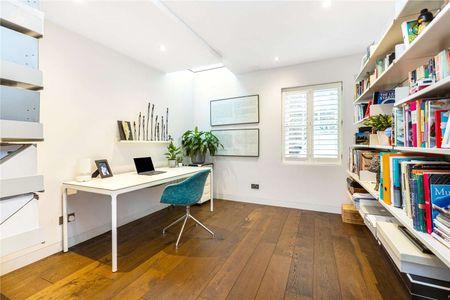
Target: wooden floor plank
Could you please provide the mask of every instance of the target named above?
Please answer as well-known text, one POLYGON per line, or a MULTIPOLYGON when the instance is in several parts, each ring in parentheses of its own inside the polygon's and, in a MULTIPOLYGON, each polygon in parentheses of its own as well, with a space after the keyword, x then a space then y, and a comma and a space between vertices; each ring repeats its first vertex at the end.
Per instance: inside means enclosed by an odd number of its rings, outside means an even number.
POLYGON ((119 227, 119 272, 111 273, 110 232, 71 247, 69 253, 58 253, 28 266, 0 277, 0 299, 192 299, 337 299, 408 299, 408 295, 393 267, 365 226, 343 224, 339 215, 244 203, 218 200, 212 213, 207 205, 192 207, 192 214, 216 232, 217 236, 214 240, 201 228, 189 223, 188 229, 182 237, 182 245, 177 252, 173 246, 180 226, 172 228, 164 238, 160 230, 183 212, 183 208, 167 208, 123 226, 119 227))

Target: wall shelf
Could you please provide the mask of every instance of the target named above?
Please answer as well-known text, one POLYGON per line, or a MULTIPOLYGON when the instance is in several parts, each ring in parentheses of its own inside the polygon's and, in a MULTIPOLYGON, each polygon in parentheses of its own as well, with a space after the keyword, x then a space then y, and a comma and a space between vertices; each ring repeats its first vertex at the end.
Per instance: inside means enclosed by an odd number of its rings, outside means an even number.
POLYGON ((427 62, 429 58, 435 55, 450 45, 450 31, 447 29, 450 28, 450 5, 446 5, 431 23, 424 30, 394 62, 372 83, 369 88, 360 95, 353 103, 356 103, 368 101, 374 92, 385 89, 394 87, 403 82, 407 79, 408 72, 427 62))
POLYGON ((441 80, 434 84, 433 84, 418 92, 410 95, 409 96, 404 98, 400 101, 393 106, 401 106, 407 103, 416 99, 431 97, 441 96, 446 97, 444 96, 449 96, 450 92, 450 76, 447 76, 447 77, 441 80))
POLYGON ((347 170, 347 173, 356 181, 370 194, 376 199, 379 199, 379 191, 376 191, 375 188, 375 182, 370 182, 360 181, 358 175, 347 170))
POLYGON ((352 148, 363 149, 371 149, 388 150, 393 150, 393 147, 391 146, 373 145, 361 145, 355 144, 351 146, 352 148))
POLYGON ((171 142, 169 141, 146 141, 128 140, 118 140, 117 142, 121 144, 168 144, 171 142))
POLYGON ((22 33, 36 38, 41 38, 43 34, 44 14, 40 11, 30 6, 25 4, 18 1, 2 0, 0 3, 0 25, 22 33))
POLYGON ((417 238, 425 245, 443 262, 450 268, 450 250, 445 246, 429 234, 416 231, 413 226, 412 219, 408 218, 402 209, 393 207, 387 204, 380 200, 379 203, 389 211, 395 218, 399 222, 408 229, 409 232, 417 238))
POLYGON ((401 9, 379 41, 371 55, 361 69, 354 82, 358 82, 367 77, 367 74, 372 72, 375 68, 376 60, 394 49, 395 45, 403 42, 401 26, 402 22, 412 19, 417 18, 418 15, 421 9, 426 7, 429 11, 434 11, 440 8, 444 1, 432 1, 423 0, 419 1, 406 1, 401 9))

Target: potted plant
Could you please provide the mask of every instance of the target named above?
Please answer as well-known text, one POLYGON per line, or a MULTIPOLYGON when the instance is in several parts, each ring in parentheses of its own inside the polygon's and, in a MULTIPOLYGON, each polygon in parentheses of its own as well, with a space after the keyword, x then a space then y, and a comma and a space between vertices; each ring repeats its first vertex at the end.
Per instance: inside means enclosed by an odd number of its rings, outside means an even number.
MULTIPOLYGON (((377 136, 378 142, 377 144, 385 146, 389 146, 389 138, 387 134, 386 134, 387 129, 391 128, 392 124, 392 115, 380 114, 379 115, 371 116, 367 119, 364 121, 364 125, 371 127, 372 127, 377 136)), ((374 143, 369 143, 372 144, 374 143)))
POLYGON ((176 160, 178 165, 178 167, 182 167, 183 165, 183 156, 178 156, 176 160))
POLYGON ((181 148, 180 147, 176 147, 172 140, 167 148, 167 152, 165 154, 166 158, 168 159, 169 167, 172 168, 176 167, 177 157, 181 152, 181 148))
POLYGON ((205 156, 208 150, 210 155, 214 156, 219 147, 224 147, 220 143, 218 138, 213 134, 209 131, 205 132, 197 130, 199 129, 196 126, 194 130, 189 130, 184 133, 182 137, 182 146, 186 155, 190 157, 193 164, 203 164, 205 161, 205 156))

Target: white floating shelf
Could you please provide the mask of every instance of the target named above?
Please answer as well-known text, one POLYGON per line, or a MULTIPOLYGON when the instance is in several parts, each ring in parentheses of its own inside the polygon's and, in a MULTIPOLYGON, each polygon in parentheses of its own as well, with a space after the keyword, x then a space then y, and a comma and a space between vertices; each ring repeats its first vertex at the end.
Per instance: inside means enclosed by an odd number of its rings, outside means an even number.
POLYGON ((118 143, 125 144, 168 144, 171 142, 169 141, 145 141, 127 140, 119 140, 118 143))
POLYGON ((431 85, 422 90, 402 99, 402 100, 395 104, 395 106, 401 106, 413 100, 422 98, 437 97, 441 97, 439 96, 445 97, 450 95, 450 76, 447 76, 447 77, 434 84, 431 85))
POLYGON ((14 178, 0 179, 0 198, 9 197, 14 196, 21 195, 33 192, 39 192, 44 190, 44 180, 42 175, 31 176, 14 178))
POLYGON ((375 188, 376 183, 374 182, 370 182, 360 181, 358 175, 353 173, 348 170, 347 169, 347 173, 356 181, 369 193, 376 199, 379 199, 379 191, 376 191, 375 188))
POLYGON ((40 38, 43 36, 44 18, 44 13, 30 6, 20 2, 21 1, 2 0, 0 3, 0 24, 3 26, 11 29, 31 36, 36 38, 40 38))
POLYGON ((0 142, 20 142, 43 141, 43 124, 35 122, 14 121, 8 120, 0 120, 0 142))
POLYGON ((361 69, 354 82, 358 82, 367 77, 368 73, 371 73, 375 68, 376 61, 377 59, 386 55, 393 50, 396 44, 403 43, 401 25, 405 20, 417 19, 421 9, 426 8, 431 11, 435 11, 443 5, 443 1, 433 1, 422 0, 418 1, 406 1, 404 5, 381 38, 371 55, 361 69))
POLYGON ((403 152, 407 152, 424 153, 433 154, 450 155, 450 149, 438 148, 433 148, 405 147, 394 147, 394 150, 403 152))
POLYGON ((428 234, 416 231, 413 226, 412 219, 408 218, 402 209, 393 207, 387 204, 382 201, 379 201, 383 207, 384 207, 404 226, 408 229, 408 231, 418 239, 443 262, 450 268, 450 249, 449 249, 437 240, 428 234))
POLYGON ((450 5, 446 5, 440 13, 435 18, 424 30, 394 62, 372 83, 369 88, 360 95, 353 103, 356 103, 368 101, 374 92, 381 90, 395 87, 406 80, 409 72, 415 69, 422 64, 426 63, 429 59, 450 45, 450 20, 450 5))
POLYGON ((368 119, 368 117, 364 117, 364 118, 358 121, 353 123, 354 126, 357 126, 364 125, 364 123, 363 125, 364 121, 368 119))
POLYGON ((32 69, 28 67, 6 61, 0 61, 0 83, 3 85, 10 86, 19 87, 32 90, 39 90, 43 88, 43 79, 42 72, 36 69, 32 69))
POLYGON ((391 146, 373 145, 361 145, 355 144, 351 146, 352 148, 367 149, 371 149, 388 150, 393 150, 393 147, 391 146))

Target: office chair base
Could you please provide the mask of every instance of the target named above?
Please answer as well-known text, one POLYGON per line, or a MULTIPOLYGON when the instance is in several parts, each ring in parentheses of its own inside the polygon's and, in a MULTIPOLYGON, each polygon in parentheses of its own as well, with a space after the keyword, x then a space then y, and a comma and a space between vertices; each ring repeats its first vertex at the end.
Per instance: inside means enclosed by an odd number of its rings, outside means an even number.
POLYGON ((203 224, 195 218, 190 214, 190 207, 186 205, 186 214, 181 217, 170 224, 163 229, 163 235, 165 235, 166 230, 176 224, 182 221, 183 221, 183 224, 177 239, 176 246, 177 250, 178 249, 179 243, 186 224, 188 219, 191 218, 195 223, 199 225, 214 237, 214 232, 209 229, 203 224))

